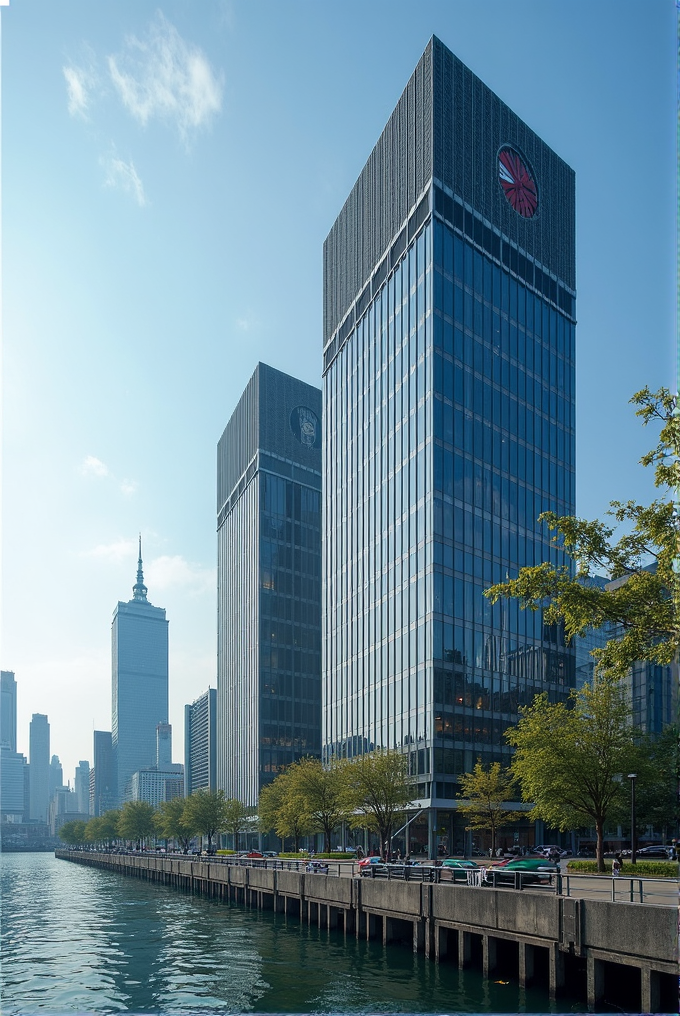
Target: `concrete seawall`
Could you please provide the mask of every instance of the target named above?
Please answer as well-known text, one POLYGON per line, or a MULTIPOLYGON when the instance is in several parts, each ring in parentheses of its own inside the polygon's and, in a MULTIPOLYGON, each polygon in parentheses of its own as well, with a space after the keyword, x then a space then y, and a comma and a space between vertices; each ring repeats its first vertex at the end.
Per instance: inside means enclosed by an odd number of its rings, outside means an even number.
POLYGON ((522 986, 542 982, 553 996, 565 990, 584 999, 595 1009, 612 985, 624 983, 631 1005, 628 1011, 651 1012, 677 1010, 678 942, 677 912, 674 908, 563 897, 539 891, 483 888, 450 883, 434 884, 379 880, 236 865, 184 858, 58 850, 56 857, 284 914, 299 920, 362 937, 404 942, 436 961, 479 967, 486 977, 500 972, 517 978, 522 986))

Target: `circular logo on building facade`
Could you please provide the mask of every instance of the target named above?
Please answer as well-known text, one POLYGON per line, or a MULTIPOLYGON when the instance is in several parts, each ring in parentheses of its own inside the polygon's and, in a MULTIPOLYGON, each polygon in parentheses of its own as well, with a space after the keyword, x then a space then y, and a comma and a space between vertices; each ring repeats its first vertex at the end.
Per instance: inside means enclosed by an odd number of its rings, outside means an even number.
POLYGON ((498 171, 499 181, 506 198, 514 210, 524 218, 531 218, 535 215, 538 204, 538 197, 536 184, 533 176, 523 159, 516 150, 506 144, 498 152, 498 171))
POLYGON ((320 443, 320 423, 315 413, 307 407, 299 406, 291 411, 290 422, 291 430, 298 441, 304 446, 311 449, 317 447, 320 443))

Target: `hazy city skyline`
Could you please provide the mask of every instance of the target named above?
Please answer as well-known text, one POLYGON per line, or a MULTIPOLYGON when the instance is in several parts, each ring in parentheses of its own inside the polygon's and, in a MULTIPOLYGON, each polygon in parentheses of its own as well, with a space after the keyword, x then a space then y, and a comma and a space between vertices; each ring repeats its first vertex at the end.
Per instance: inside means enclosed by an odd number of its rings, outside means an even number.
POLYGON ((577 172, 577 512, 601 516, 610 498, 650 497, 650 479, 634 463, 655 439, 639 425, 626 401, 637 387, 672 383, 674 326, 675 72, 675 6, 626 3, 525 4, 522 20, 498 2, 423 2, 415 15, 408 3, 344 4, 341 12, 324 5, 214 2, 197 9, 177 0, 159 5, 140 0, 102 8, 77 0, 63 8, 38 0, 2 8, 5 437, 2 667, 17 675, 17 750, 27 756, 30 715, 48 714, 52 748, 69 780, 83 758, 93 763, 93 731, 111 729, 109 624, 116 601, 130 598, 140 528, 144 538, 146 583, 171 620, 169 682, 176 760, 181 759, 183 708, 216 683, 216 610, 214 484, 216 442, 258 359, 318 387, 321 382, 321 245, 430 36, 436 34, 577 172), (161 73, 167 88, 163 98, 154 85, 161 73), (381 39, 366 58, 365 39, 381 39))

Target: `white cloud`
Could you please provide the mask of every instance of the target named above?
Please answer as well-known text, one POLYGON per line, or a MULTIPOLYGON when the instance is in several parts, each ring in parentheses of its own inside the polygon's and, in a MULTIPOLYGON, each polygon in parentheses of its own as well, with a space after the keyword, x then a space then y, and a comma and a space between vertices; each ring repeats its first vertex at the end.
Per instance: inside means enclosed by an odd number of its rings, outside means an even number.
POLYGON ((92 557, 106 560, 115 563, 127 559, 132 559, 136 560, 138 551, 138 542, 134 539, 121 538, 109 544, 101 544, 84 553, 84 556, 92 557))
POLYGON ((260 322, 251 317, 242 317, 237 319, 235 323, 238 330, 244 332, 250 332, 257 328, 260 322))
POLYGON ((115 155, 105 159, 100 160, 106 171, 105 186, 120 189, 132 195, 140 207, 144 207, 147 203, 142 183, 132 162, 126 163, 115 155))
POLYGON ((137 482, 133 480, 129 480, 124 478, 120 484, 120 489, 123 494, 127 496, 130 496, 135 493, 138 487, 137 482))
POLYGON ((145 580, 150 588, 161 590, 179 587, 193 594, 198 594, 215 591, 216 583, 216 572, 214 568, 206 568, 199 565, 193 565, 180 555, 163 555, 145 565, 145 580))
POLYGON ((121 100, 132 116, 145 126, 154 117, 174 125, 185 142, 193 131, 208 125, 213 116, 220 112, 222 101, 222 77, 215 74, 201 49, 184 41, 172 24, 159 12, 145 39, 128 36, 123 54, 108 57, 109 74, 121 100))
POLYGON ((99 477, 105 477, 109 475, 108 467, 100 460, 94 456, 90 455, 86 457, 81 465, 80 470, 83 475, 93 475, 99 477))
POLYGON ((66 66, 61 69, 66 81, 68 101, 68 110, 70 115, 85 118, 89 104, 89 93, 94 83, 92 76, 89 72, 81 68, 70 66, 66 66))

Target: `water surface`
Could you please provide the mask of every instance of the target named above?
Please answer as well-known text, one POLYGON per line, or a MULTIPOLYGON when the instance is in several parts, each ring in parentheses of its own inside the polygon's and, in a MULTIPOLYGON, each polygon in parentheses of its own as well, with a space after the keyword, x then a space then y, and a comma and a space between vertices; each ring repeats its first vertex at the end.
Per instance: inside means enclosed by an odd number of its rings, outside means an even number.
MULTIPOLYGON (((178 890, 57 859, 52 854, 1 854, 2 928, 2 961, 0 989, 3 1016, 18 1014, 112 1013, 129 1012, 144 1014, 293 1013, 385 1013, 556 1012, 545 991, 484 981, 477 970, 460 971, 451 963, 435 963, 404 946, 369 943, 338 932, 311 928, 292 918, 192 895, 178 890)), ((571 1008, 562 1001, 558 1011, 571 1008)))

